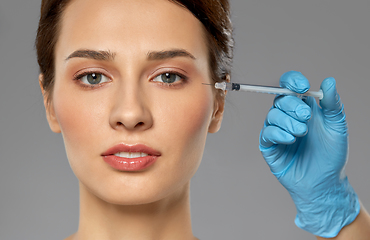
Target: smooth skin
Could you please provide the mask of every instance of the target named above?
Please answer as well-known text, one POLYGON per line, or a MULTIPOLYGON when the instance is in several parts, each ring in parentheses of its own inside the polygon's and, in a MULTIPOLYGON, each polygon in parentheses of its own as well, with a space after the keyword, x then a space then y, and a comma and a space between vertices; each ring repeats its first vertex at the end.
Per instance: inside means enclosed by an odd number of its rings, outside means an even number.
POLYGON ((51 129, 57 133, 62 133, 70 166, 79 180, 80 192, 80 218, 78 231, 67 239, 72 240, 97 239, 174 240, 194 240, 191 225, 189 198, 190 180, 200 164, 208 132, 217 132, 221 123, 224 107, 224 99, 216 96, 216 91, 201 83, 211 83, 208 65, 208 53, 203 26, 188 10, 167 0, 74 0, 66 9, 62 18, 61 29, 55 52, 56 66, 55 83, 49 103, 44 93, 48 121, 51 129), (118 171, 103 161, 101 154, 118 143, 132 144, 144 144, 162 153, 157 161, 147 169, 135 172, 118 171), (105 57, 99 56, 100 60, 93 59, 89 54, 72 54, 80 50, 100 52, 105 57), (166 73, 173 73, 176 79, 172 84, 163 83, 161 76, 166 73), (102 78, 97 84, 92 84, 86 80, 93 77, 92 73, 102 78), (160 54, 167 51, 177 51, 176 57, 160 54), (79 79, 74 76, 81 74, 87 75, 79 79))

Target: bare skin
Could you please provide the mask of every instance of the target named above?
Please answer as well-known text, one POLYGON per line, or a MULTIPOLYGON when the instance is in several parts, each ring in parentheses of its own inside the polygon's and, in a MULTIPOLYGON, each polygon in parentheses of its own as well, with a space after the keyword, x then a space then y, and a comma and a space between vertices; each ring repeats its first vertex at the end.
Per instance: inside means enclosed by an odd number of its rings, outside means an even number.
MULTIPOLYGON (((81 219, 79 229, 77 233, 70 236, 65 240, 90 239, 115 239, 114 236, 118 236, 122 239, 153 239, 190 239, 197 240, 197 238, 192 236, 191 227, 191 223, 189 207, 189 196, 182 196, 180 195, 173 199, 167 199, 164 201, 159 201, 149 204, 134 206, 122 206, 108 204, 100 199, 93 196, 88 192, 81 191, 81 204, 80 215, 85 217, 81 219), (104 221, 99 221, 100 228, 105 228, 112 234, 110 238, 100 235, 101 231, 99 228, 91 227, 90 219, 104 219, 104 221), (152 234, 145 230, 152 224, 154 224, 156 234, 152 234), (124 229, 131 229, 124 234, 118 231, 116 231, 124 226, 124 229)), ((179 191, 183 192, 187 193, 189 191, 179 191)))
POLYGON ((190 180, 200 164, 207 134, 217 132, 220 126, 223 114, 224 99, 216 97, 214 90, 201 83, 211 83, 208 65, 208 52, 202 24, 186 9, 167 0, 73 0, 62 16, 61 29, 55 52, 56 65, 55 82, 50 103, 44 98, 50 128, 57 133, 62 133, 69 162, 79 181, 80 191, 80 218, 78 231, 67 239, 80 240, 108 239, 113 240, 123 239, 148 240, 158 239, 165 240, 194 240, 191 225, 189 197, 190 180), (142 144, 160 152, 160 156, 152 166, 139 171, 120 171, 105 162, 102 155, 108 149, 122 143, 128 145, 142 144), (167 83, 163 76, 168 73, 172 74, 173 82, 167 83), (87 80, 97 76, 101 79, 96 83, 87 80))

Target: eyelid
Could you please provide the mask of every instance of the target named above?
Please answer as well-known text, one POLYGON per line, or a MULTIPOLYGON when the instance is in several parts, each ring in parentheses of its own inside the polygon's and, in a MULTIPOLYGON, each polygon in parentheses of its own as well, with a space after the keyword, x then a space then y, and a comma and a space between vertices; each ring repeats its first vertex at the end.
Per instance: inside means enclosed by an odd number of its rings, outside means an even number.
POLYGON ((81 69, 73 75, 73 80, 77 80, 86 75, 93 73, 98 73, 103 75, 111 80, 113 79, 113 76, 106 70, 102 68, 96 68, 92 67, 94 68, 85 68, 81 69))
POLYGON ((151 82, 152 80, 161 75, 166 73, 170 73, 178 75, 183 81, 186 81, 190 78, 187 76, 187 72, 179 68, 173 67, 164 67, 157 69, 151 73, 149 78, 151 82))
POLYGON ((185 75, 176 71, 170 70, 167 70, 160 72, 155 75, 149 79, 151 80, 149 81, 164 85, 169 85, 173 86, 175 85, 179 85, 183 84, 183 83, 188 81, 188 77, 185 75), (168 73, 176 75, 180 78, 180 80, 172 83, 169 83, 157 81, 153 80, 160 76, 166 73, 167 73, 168 73))
POLYGON ((174 67, 160 67, 162 68, 158 68, 151 73, 149 78, 152 79, 157 76, 164 73, 168 72, 178 74, 182 77, 186 77, 188 73, 184 70, 180 68, 174 67))
POLYGON ((94 90, 104 86, 106 84, 111 82, 112 81, 112 77, 108 76, 111 74, 106 74, 107 71, 98 70, 89 68, 86 68, 82 69, 73 75, 73 81, 77 84, 84 89, 94 90), (83 78, 87 77, 87 75, 92 74, 94 73, 103 75, 103 77, 107 78, 107 81, 96 84, 91 84, 85 83, 83 82, 83 78))
POLYGON ((152 77, 150 77, 149 81, 157 85, 166 89, 170 88, 173 89, 177 89, 181 88, 189 82, 189 77, 179 71, 177 70, 179 69, 174 70, 174 68, 162 68, 161 67, 160 72, 158 68, 154 73, 152 77), (160 81, 155 81, 155 79, 166 73, 174 74, 175 75, 181 79, 171 83, 160 81))

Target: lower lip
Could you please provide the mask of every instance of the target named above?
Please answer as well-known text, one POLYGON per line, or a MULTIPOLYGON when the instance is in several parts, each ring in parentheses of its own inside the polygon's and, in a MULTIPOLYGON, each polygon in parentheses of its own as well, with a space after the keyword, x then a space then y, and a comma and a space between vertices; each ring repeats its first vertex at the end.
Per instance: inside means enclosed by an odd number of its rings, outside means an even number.
POLYGON ((157 159, 160 156, 149 156, 134 158, 126 158, 120 157, 113 155, 106 155, 108 156, 103 156, 104 161, 109 164, 109 165, 115 169, 122 171, 138 171, 143 170, 154 164, 157 159))

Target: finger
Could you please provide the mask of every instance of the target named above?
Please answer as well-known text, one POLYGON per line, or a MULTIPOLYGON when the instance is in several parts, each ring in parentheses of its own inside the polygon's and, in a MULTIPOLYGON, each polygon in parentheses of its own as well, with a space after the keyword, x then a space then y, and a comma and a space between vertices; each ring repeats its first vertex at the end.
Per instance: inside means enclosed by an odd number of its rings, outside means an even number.
POLYGON ((343 109, 343 106, 341 102, 339 94, 337 92, 336 86, 336 82, 334 78, 327 78, 321 83, 321 88, 323 92, 323 99, 320 100, 320 105, 322 108, 323 113, 326 119, 329 119, 333 121, 338 121, 344 118, 345 117, 343 109))
POLYGON ((263 128, 260 135, 260 146, 266 148, 273 146, 271 145, 280 144, 291 144, 295 142, 295 138, 294 136, 278 127, 274 126, 268 126, 264 128, 263 128))
POLYGON ((266 121, 266 125, 275 126, 280 128, 296 137, 300 137, 304 136, 307 132, 307 126, 306 124, 296 120, 292 117, 288 115, 280 110, 276 108, 275 108, 271 110, 270 110, 267 116, 266 121))
POLYGON ((276 98, 275 97, 274 106, 287 114, 292 117, 298 120, 299 121, 304 122, 308 121, 311 117, 311 109, 307 104, 297 97, 293 96, 280 96, 276 98))
POLYGON ((308 91, 310 87, 309 81, 307 79, 302 73, 295 71, 291 71, 284 73, 280 78, 280 86, 288 89, 295 92, 300 93, 304 93, 308 91))

